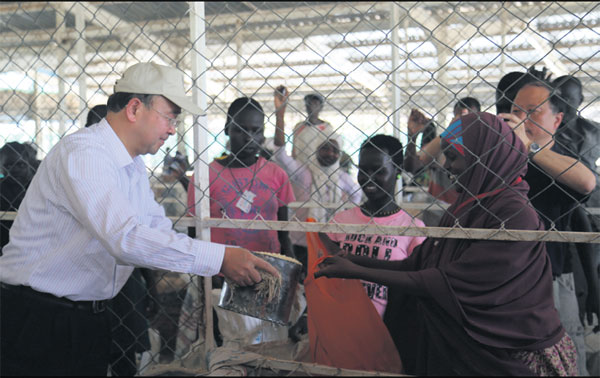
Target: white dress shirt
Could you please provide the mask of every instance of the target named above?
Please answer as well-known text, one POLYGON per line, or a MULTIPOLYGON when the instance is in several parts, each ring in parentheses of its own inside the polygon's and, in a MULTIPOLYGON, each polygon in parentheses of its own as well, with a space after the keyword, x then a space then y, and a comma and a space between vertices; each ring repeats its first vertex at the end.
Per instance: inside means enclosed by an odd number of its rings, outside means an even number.
POLYGON ((172 223, 165 215, 163 208, 154 200, 142 157, 132 158, 107 121, 103 120, 97 124, 64 137, 48 154, 41 164, 24 198, 10 232, 10 242, 4 247, 0 262, 0 281, 12 285, 25 285, 39 291, 74 300, 102 300, 114 297, 126 282, 134 266, 211 276, 220 271, 225 249, 224 245, 196 240, 172 230, 172 223))

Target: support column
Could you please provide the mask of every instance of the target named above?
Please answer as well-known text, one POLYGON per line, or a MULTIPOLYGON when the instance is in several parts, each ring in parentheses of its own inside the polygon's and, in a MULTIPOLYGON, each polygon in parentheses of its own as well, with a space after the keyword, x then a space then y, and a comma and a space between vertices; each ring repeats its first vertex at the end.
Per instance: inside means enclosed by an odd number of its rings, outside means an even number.
MULTIPOLYGON (((393 94, 392 109, 392 113, 393 135, 400 140, 403 140, 402 136, 400 116, 401 114, 401 92, 400 88, 399 45, 400 41, 399 36, 399 28, 400 10, 395 2, 391 2, 391 25, 390 25, 392 57, 392 90, 393 94)), ((400 174, 396 184, 395 193, 396 201, 401 204, 403 200, 402 181, 402 176, 400 174)))
MULTIPOLYGON (((447 62, 451 55, 448 47, 446 47, 449 43, 448 39, 442 37, 448 35, 448 28, 444 25, 439 26, 439 32, 435 32, 438 38, 442 38, 443 43, 437 42, 433 42, 437 51, 438 71, 436 76, 437 98, 433 105, 434 110, 438 112, 433 114, 439 128, 445 129, 448 125, 449 120, 447 116, 449 107, 456 101, 452 99, 449 104, 447 94, 448 90, 447 71, 447 67, 442 68, 447 62)), ((438 130, 438 136, 441 131, 442 130, 438 130)))
POLYGON ((400 10, 394 1, 390 3, 391 9, 391 22, 390 31, 391 35, 392 71, 392 85, 393 99, 392 103, 393 105, 392 109, 393 117, 393 135, 399 139, 401 135, 400 112, 401 98, 400 84, 399 49, 399 45, 400 41, 399 36, 399 29, 398 25, 400 17, 400 10))
MULTIPOLYGON (((38 151, 43 153, 42 157, 45 156, 45 152, 40 148, 43 142, 43 138, 40 120, 37 107, 37 98, 40 91, 38 83, 38 73, 37 68, 33 67, 29 75, 33 81, 33 91, 31 99, 30 108, 31 117, 35 124, 35 130, 34 134, 33 141, 37 147, 38 151)), ((38 155, 38 158, 41 158, 41 155, 38 155)))
MULTIPOLYGON (((183 155, 187 155, 185 136, 188 131, 186 128, 185 120, 182 116, 181 122, 178 124, 176 132, 177 143, 175 149, 183 155)), ((188 47, 183 47, 178 49, 175 61, 178 62, 178 68, 182 69, 186 66, 184 62, 185 56, 188 51, 188 47)))
POLYGON ((66 53, 63 41, 66 35, 66 17, 62 10, 56 9, 55 12, 55 18, 56 26, 55 39, 57 46, 57 50, 56 55, 57 59, 55 72, 58 80, 58 105, 56 114, 59 123, 58 128, 58 134, 61 139, 66 131, 66 117, 67 111, 65 98, 66 94, 65 89, 65 67, 66 53))
POLYGON ((404 43, 406 54, 406 60, 404 72, 405 80, 406 85, 407 83, 407 87, 410 87, 410 77, 408 61, 409 46, 408 45, 409 41, 408 36, 408 31, 410 26, 408 17, 405 17, 403 22, 404 32, 404 43))
MULTIPOLYGON (((208 164, 208 139, 207 104, 207 93, 206 76, 207 70, 206 57, 208 52, 206 46, 205 11, 204 2, 189 2, 190 12, 190 33, 193 51, 191 58, 192 77, 194 82, 193 89, 194 102, 203 110, 204 114, 196 117, 194 124, 194 146, 195 154, 194 159, 196 163, 194 168, 195 176, 194 182, 196 203, 195 207, 196 215, 196 232, 197 238, 208 241, 210 240, 210 229, 202 226, 202 219, 210 217, 208 190, 209 177, 208 164)), ((215 342, 213 332, 212 287, 211 277, 204 277, 203 283, 204 291, 205 317, 205 353, 215 348, 215 342)))
MULTIPOLYGON (((447 113, 448 109, 446 96, 447 92, 447 80, 446 69, 441 69, 436 76, 437 96, 438 97, 434 104, 435 109, 438 113, 434 115, 437 125, 443 129, 444 129, 448 126, 447 121, 447 113)), ((438 43, 436 45, 438 61, 438 67, 440 67, 446 63, 449 55, 445 47, 438 43)), ((439 134, 441 130, 438 130, 438 136, 439 134)))
MULTIPOLYGON (((243 83, 241 75, 244 65, 242 59, 242 46, 241 33, 238 33, 235 40, 236 52, 236 70, 237 74, 235 80, 235 87, 236 97, 244 96, 242 88, 243 83)), ((241 21, 237 20, 236 24, 238 29, 241 28, 241 21)))
POLYGON ((78 80, 79 92, 79 127, 82 128, 85 126, 89 105, 88 106, 87 89, 87 80, 86 67, 87 63, 86 58, 85 27, 85 17, 83 13, 82 4, 76 3, 73 9, 75 13, 75 28, 78 35, 78 39, 75 46, 78 64, 81 70, 77 80, 78 80))

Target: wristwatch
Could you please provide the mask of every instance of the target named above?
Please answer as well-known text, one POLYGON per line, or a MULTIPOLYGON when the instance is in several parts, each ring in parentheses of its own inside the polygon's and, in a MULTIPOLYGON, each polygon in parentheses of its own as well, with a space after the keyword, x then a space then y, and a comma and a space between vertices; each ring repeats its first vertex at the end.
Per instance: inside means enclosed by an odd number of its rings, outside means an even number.
POLYGON ((541 150, 541 147, 536 143, 534 142, 530 144, 528 156, 529 160, 531 160, 535 154, 541 150))

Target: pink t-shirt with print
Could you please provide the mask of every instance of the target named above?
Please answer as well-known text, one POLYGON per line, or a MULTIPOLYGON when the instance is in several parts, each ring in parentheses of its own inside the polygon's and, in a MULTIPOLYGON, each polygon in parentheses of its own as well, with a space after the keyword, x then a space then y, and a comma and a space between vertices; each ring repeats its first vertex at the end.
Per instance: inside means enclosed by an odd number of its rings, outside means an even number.
MULTIPOLYGON (((277 213, 279 208, 296 200, 286 172, 275 164, 260 157, 256 163, 246 168, 226 168, 216 160, 209 164, 210 217, 216 218, 277 220, 277 213), (248 191, 254 194, 251 204, 244 206, 244 201, 239 203, 241 194, 248 191)), ((239 246, 253 251, 262 251, 276 253, 281 253, 281 248, 276 230, 257 230, 230 228, 211 228, 211 241, 222 244, 239 246)), ((192 178, 188 191, 188 205, 192 214, 194 214, 195 192, 192 178)))
MULTIPOLYGON (((340 243, 340 247, 347 253, 357 255, 367 256, 383 260, 402 260, 408 257, 416 246, 424 241, 425 237, 383 235, 372 235, 327 233, 332 240, 340 243)), ((369 217, 363 214, 359 207, 355 207, 336 214, 332 221, 341 224, 375 224, 389 226, 404 226, 425 227, 424 223, 420 220, 412 217, 402 210, 395 214, 385 217, 369 217)), ((368 295, 379 314, 383 317, 387 304, 387 287, 374 283, 362 281, 368 295)))

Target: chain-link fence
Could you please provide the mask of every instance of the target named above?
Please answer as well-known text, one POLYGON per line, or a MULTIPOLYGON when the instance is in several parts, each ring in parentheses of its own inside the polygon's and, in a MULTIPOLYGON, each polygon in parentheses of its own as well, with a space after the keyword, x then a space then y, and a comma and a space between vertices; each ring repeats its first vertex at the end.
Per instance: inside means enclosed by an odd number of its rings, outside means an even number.
MULTIPOLYGON (((40 161, 61 138, 84 127, 91 107, 105 103, 117 79, 132 63, 152 61, 184 70, 186 87, 207 114, 197 117, 183 115, 176 133, 156 155, 144 155, 154 192, 177 230, 197 237, 301 257, 306 251, 305 231, 326 232, 350 253, 391 258, 390 246, 356 242, 377 235, 502 240, 542 240, 563 245, 599 246, 599 205, 595 190, 600 164, 598 120, 600 116, 600 55, 600 6, 593 2, 391 2, 190 2, 11 2, 0 4, 1 36, 0 112, 2 244, 7 243, 10 224, 40 161), (563 165, 540 171, 539 183, 528 195, 545 224, 544 231, 510 229, 510 219, 495 218, 497 227, 471 227, 446 210, 460 198, 485 207, 485 198, 469 184, 470 179, 443 160, 455 150, 475 156, 472 168, 492 154, 454 138, 456 116, 477 111, 513 114, 504 117, 510 126, 520 125, 520 140, 534 144, 525 158, 535 161, 536 146, 570 157, 563 165), (249 114, 260 107, 264 116, 264 132, 252 129, 249 114), (391 160, 395 187, 387 188, 385 179, 374 178, 385 170, 388 155, 391 160), (547 94, 535 103, 517 93, 526 86, 547 94), (364 141, 378 134, 392 135, 402 144, 403 160, 394 154, 398 146, 392 139, 364 141), (408 216, 397 222, 378 222, 400 211, 408 216), (242 96, 252 97, 258 104, 233 104, 242 96), (558 113, 564 113, 557 125, 547 120, 558 113), (553 201, 552 212, 539 208, 553 201), (548 119, 538 119, 538 113, 548 111, 548 119), (500 86, 503 76, 514 73, 500 86), (382 154, 365 155, 368 149, 382 154), (369 163, 383 159, 379 167, 369 163)), ((117 348, 114 362, 133 358, 141 371, 154 364, 178 361, 195 345, 213 346, 213 332, 204 325, 225 319, 211 308, 216 298, 203 294, 221 282, 178 274, 137 270, 127 287, 138 285, 153 298, 131 295, 123 300, 124 313, 115 312, 115 331, 127 334, 130 340, 117 348), (128 325, 135 312, 151 325, 140 330, 128 325)), ((478 115, 473 122, 488 129, 492 122, 478 115)), ((502 175, 492 171, 491 177, 512 190, 502 175)), ((250 342, 269 341, 265 333, 250 342)), ((223 335, 216 332, 216 344, 224 344, 223 335)), ((516 146, 510 152, 528 153, 516 146)))

